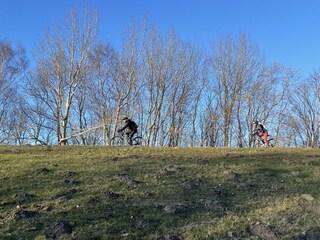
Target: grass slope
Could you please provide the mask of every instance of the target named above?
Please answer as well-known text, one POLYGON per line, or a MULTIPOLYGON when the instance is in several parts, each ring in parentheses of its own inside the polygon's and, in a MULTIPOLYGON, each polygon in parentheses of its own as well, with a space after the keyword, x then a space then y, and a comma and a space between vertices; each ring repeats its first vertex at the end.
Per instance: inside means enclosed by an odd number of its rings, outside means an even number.
POLYGON ((128 147, 24 147, 0 146, 0 239, 191 239, 314 239, 320 239, 320 149, 236 149, 214 148, 160 148, 128 147))

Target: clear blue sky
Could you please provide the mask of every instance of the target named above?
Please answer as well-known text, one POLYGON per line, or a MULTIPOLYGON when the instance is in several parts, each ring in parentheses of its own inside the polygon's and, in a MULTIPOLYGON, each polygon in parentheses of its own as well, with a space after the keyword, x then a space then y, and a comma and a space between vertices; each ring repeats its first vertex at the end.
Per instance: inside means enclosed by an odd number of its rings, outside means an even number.
POLYGON ((44 31, 46 27, 52 28, 56 25, 64 22, 65 16, 69 14, 72 8, 76 7, 82 12, 87 5, 94 10, 98 10, 100 18, 99 39, 110 41, 115 46, 120 45, 122 35, 129 26, 132 19, 140 21, 146 16, 149 23, 165 31, 172 27, 185 40, 197 39, 206 46, 220 35, 230 34, 235 35, 244 32, 250 35, 252 39, 265 55, 268 62, 277 62, 301 70, 303 74, 311 73, 315 69, 320 69, 320 0, 314 0, 85 0, 0 0, 0 39, 8 41, 14 45, 21 43, 29 53, 44 31))

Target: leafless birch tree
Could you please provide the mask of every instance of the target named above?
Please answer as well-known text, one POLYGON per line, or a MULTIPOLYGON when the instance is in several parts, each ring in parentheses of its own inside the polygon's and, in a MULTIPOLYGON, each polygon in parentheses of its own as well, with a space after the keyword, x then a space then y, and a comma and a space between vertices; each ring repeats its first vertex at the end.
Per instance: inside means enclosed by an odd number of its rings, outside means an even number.
POLYGON ((103 136, 101 136, 103 145, 107 145, 112 137, 111 134, 113 134, 111 130, 115 107, 116 107, 116 94, 114 80, 114 76, 117 76, 117 72, 119 71, 119 56, 117 51, 109 44, 99 43, 95 47, 90 55, 90 66, 92 70, 92 77, 88 86, 89 93, 92 109, 92 113, 91 117, 95 118, 96 124, 102 124, 101 132, 103 136))
POLYGON ((223 146, 225 147, 230 146, 232 139, 230 136, 233 117, 235 116, 235 109, 237 104, 241 104, 241 96, 252 80, 252 79, 261 66, 263 59, 259 49, 252 43, 247 35, 241 34, 237 40, 235 40, 230 37, 226 37, 220 38, 212 48, 211 53, 211 63, 212 77, 214 86, 213 90, 215 91, 223 118, 223 131, 224 141, 223 146))
POLYGON ((71 16, 66 19, 66 25, 58 29, 54 32, 47 31, 45 37, 37 47, 35 52, 36 72, 29 79, 29 90, 30 94, 35 100, 39 101, 46 106, 47 112, 42 112, 51 122, 55 127, 56 136, 58 144, 65 145, 72 136, 71 130, 78 127, 70 121, 75 95, 85 80, 83 76, 88 60, 88 55, 92 47, 95 40, 97 19, 96 15, 88 11, 83 22, 79 17, 76 10, 73 10, 71 16))
MULTIPOLYGON (((17 123, 18 119, 15 119, 14 116, 20 101, 19 96, 20 95, 18 81, 22 74, 26 70, 27 66, 27 62, 25 54, 25 50, 20 46, 15 49, 8 42, 0 41, 0 143, 9 143, 13 144, 16 140, 19 141, 16 135, 13 127, 17 126, 13 123, 17 123)), ((27 126, 22 126, 20 121, 20 129, 27 126)), ((15 129, 18 131, 18 128, 15 129)))
POLYGON ((153 27, 148 34, 148 43, 145 49, 144 56, 144 77, 146 84, 144 95, 146 102, 146 112, 145 131, 146 141, 148 145, 161 145, 176 146, 181 145, 183 136, 190 139, 192 134, 193 114, 197 113, 195 108, 198 101, 201 80, 200 75, 201 54, 198 47, 194 44, 184 43, 173 30, 164 35, 153 27))
POLYGON ((291 126, 295 133, 296 142, 300 142, 301 145, 305 147, 320 147, 320 71, 317 70, 304 81, 298 85, 291 98, 292 108, 292 112, 295 125, 291 125, 291 126))

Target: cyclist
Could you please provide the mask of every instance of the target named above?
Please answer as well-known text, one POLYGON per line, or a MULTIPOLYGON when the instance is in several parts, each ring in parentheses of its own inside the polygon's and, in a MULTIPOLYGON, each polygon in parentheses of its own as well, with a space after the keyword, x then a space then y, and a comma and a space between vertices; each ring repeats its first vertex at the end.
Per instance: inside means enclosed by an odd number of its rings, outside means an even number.
POLYGON ((122 119, 124 122, 124 126, 120 129, 118 129, 118 132, 122 132, 123 130, 128 129, 126 132, 127 137, 129 141, 128 140, 129 145, 132 145, 132 138, 137 132, 138 125, 132 120, 127 117, 125 117, 122 119))
POLYGON ((266 128, 260 123, 256 120, 257 121, 253 121, 253 126, 254 130, 252 136, 256 135, 260 137, 261 138, 263 138, 263 140, 267 148, 271 147, 270 146, 268 139, 268 132, 266 128))

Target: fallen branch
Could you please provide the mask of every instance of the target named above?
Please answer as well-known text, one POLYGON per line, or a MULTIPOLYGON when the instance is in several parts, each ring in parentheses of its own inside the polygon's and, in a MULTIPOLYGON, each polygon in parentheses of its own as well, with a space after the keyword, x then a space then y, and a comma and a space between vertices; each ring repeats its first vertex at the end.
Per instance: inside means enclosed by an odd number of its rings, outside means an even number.
POLYGON ((104 126, 104 124, 102 124, 97 126, 96 126, 85 130, 77 133, 73 133, 69 136, 64 138, 61 138, 58 143, 59 145, 63 142, 66 142, 71 139, 82 135, 87 133, 93 130, 100 128, 104 126))

